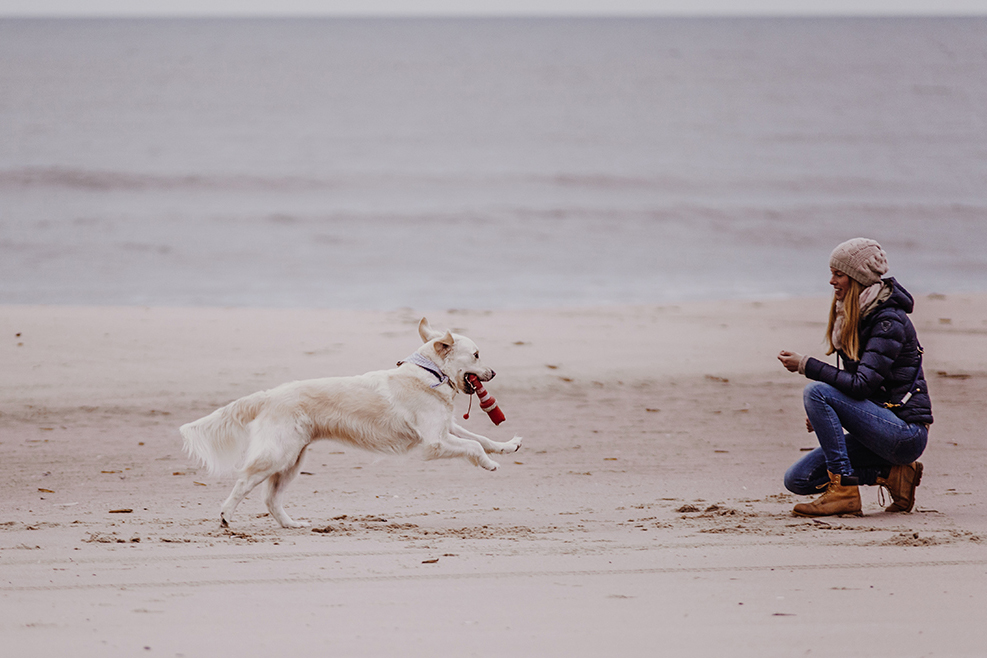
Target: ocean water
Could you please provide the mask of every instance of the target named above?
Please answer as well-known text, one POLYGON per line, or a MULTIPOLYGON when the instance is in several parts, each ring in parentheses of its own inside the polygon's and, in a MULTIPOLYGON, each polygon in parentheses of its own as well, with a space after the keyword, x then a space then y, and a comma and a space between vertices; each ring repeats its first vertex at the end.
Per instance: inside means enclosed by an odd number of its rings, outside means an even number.
POLYGON ((827 294, 829 252, 839 241, 860 235, 877 238, 889 253, 893 274, 915 293, 987 291, 987 19, 573 19, 394 19, 0 20, 0 304, 225 305, 350 308, 518 308, 827 294))

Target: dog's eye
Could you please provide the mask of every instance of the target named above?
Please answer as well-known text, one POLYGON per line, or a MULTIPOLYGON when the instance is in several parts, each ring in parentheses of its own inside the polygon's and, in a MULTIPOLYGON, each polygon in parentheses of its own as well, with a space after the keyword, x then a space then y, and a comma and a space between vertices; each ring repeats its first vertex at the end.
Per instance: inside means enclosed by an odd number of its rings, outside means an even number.
POLYGON ((479 353, 478 351, 473 354, 474 359, 478 360, 479 358, 479 353))

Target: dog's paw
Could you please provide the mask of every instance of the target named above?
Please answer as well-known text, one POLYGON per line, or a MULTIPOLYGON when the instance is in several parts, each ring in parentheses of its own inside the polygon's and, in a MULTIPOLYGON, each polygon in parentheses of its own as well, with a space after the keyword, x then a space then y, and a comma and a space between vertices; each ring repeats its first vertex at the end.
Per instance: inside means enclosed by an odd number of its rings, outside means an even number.
POLYGON ((522 437, 516 435, 512 440, 507 442, 507 445, 514 448, 507 451, 509 452, 516 452, 520 450, 522 443, 522 437))
POLYGON ((282 523, 282 527, 289 529, 298 529, 311 527, 311 523, 304 521, 298 521, 290 519, 287 519, 286 522, 282 523))
POLYGON ((485 469, 492 472, 497 470, 499 468, 499 464, 492 460, 488 459, 480 465, 485 469))

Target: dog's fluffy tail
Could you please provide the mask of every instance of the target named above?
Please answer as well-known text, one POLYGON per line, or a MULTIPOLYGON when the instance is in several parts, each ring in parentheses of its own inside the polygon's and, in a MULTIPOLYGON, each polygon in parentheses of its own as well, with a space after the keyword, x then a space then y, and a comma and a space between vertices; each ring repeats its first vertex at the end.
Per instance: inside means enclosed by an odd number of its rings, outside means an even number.
POLYGON ((184 450, 191 457, 197 460, 206 467, 211 475, 228 474, 234 472, 239 468, 248 447, 250 434, 247 425, 258 415, 266 400, 266 392, 259 392, 239 399, 195 421, 181 426, 180 431, 184 441, 184 450))

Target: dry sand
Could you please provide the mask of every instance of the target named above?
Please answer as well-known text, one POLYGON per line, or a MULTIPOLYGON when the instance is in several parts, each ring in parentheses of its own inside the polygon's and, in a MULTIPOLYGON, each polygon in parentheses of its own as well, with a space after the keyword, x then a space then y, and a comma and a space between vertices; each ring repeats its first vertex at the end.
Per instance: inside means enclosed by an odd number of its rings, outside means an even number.
POLYGON ((811 520, 789 515, 795 501, 780 485, 783 471, 816 441, 804 431, 800 392, 806 380, 783 370, 774 357, 783 348, 820 355, 826 299, 512 312, 439 312, 428 314, 433 326, 453 328, 474 338, 499 376, 487 387, 499 400, 508 422, 495 428, 475 405, 467 427, 499 440, 524 435, 525 446, 491 474, 459 461, 423 462, 416 456, 382 458, 322 442, 310 449, 303 473, 288 492, 287 511, 315 528, 285 531, 266 515, 259 490, 246 500, 229 530, 219 528, 217 512, 233 481, 209 476, 183 456, 177 427, 239 396, 292 380, 388 368, 418 347, 415 311, 382 313, 300 310, 18 307, 0 308, 0 450, 4 472, 0 521, 0 591, 4 656, 666 656, 982 656, 987 654, 987 517, 983 514, 987 380, 987 294, 920 297, 914 318, 924 345, 936 416, 915 513, 883 514, 874 487, 863 490, 865 517, 811 520))

